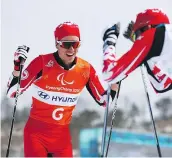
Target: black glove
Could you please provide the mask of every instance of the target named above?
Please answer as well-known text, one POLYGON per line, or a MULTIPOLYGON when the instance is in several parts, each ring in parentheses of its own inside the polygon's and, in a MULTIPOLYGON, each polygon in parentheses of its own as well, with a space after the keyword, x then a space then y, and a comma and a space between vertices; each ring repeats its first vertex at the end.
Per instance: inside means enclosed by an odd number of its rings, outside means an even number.
POLYGON ((133 29, 134 23, 132 20, 128 25, 128 26, 126 30, 123 34, 124 37, 132 41, 133 42, 135 40, 134 37, 133 29))
POLYGON ((116 23, 118 24, 115 24, 111 27, 106 30, 103 36, 104 46, 107 45, 105 46, 110 45, 111 45, 115 46, 120 32, 120 23, 116 23))

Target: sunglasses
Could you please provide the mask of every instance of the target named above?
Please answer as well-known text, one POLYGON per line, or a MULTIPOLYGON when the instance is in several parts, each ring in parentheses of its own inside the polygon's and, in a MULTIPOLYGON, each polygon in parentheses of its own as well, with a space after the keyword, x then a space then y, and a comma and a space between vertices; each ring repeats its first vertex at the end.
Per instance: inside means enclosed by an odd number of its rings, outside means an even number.
POLYGON ((75 49, 80 47, 80 41, 56 41, 56 43, 60 45, 62 48, 69 49, 72 47, 75 49))
POLYGON ((145 26, 141 28, 137 30, 136 30, 134 34, 135 36, 135 38, 134 36, 135 40, 144 32, 148 30, 150 28, 147 26, 145 26))

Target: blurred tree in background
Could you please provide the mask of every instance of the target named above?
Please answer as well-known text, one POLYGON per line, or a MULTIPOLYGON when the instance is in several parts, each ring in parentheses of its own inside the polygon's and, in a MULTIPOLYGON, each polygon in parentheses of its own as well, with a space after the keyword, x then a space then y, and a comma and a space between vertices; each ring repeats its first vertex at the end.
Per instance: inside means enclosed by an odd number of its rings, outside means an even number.
POLYGON ((160 113, 160 118, 164 120, 167 119, 168 119, 168 117, 172 116, 172 101, 169 97, 167 98, 163 98, 156 102, 156 107, 159 109, 160 113))
POLYGON ((5 95, 2 97, 1 104, 1 120, 7 121, 8 122, 12 117, 13 108, 10 102, 9 97, 8 99, 5 95))

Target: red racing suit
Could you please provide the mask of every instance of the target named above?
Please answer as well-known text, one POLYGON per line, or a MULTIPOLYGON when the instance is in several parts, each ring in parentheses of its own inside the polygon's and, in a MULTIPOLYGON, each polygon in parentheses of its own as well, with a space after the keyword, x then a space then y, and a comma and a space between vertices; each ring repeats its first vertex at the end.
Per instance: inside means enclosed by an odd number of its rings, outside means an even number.
MULTIPOLYGON (((82 90, 86 86, 89 92, 98 104, 105 105, 105 101, 104 97, 106 93, 99 80, 93 67, 87 62, 81 58, 77 57, 70 68, 65 66, 62 61, 59 57, 57 52, 49 54, 41 55, 33 60, 27 68, 23 71, 21 79, 21 92, 25 91, 32 83, 32 106, 30 112, 30 116, 28 120, 24 129, 24 152, 26 157, 40 157, 46 157, 48 153, 52 153, 53 156, 58 157, 66 157, 64 156, 72 157, 72 147, 69 126, 72 117, 72 113, 78 100, 82 90)), ((12 77, 8 83, 8 87, 9 87, 7 92, 8 96, 13 97, 15 96, 17 78, 12 77)))

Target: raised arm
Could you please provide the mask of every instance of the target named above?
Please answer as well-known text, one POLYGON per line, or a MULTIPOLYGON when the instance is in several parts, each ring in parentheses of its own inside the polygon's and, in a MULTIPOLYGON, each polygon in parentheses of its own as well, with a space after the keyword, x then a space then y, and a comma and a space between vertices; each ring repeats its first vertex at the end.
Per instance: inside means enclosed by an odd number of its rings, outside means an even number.
MULTIPOLYGON (((20 86, 21 90, 20 91, 21 93, 27 89, 35 80, 42 76, 42 59, 40 55, 39 57, 35 58, 22 73, 21 78, 20 86)), ((15 97, 16 93, 18 80, 20 71, 20 66, 19 68, 20 62, 19 58, 21 55, 22 52, 25 55, 23 56, 26 61, 27 57, 27 49, 22 49, 22 51, 20 47, 19 47, 15 53, 14 64, 14 71, 13 71, 11 76, 8 82, 7 87, 7 96, 12 98, 15 97)))
POLYGON ((112 83, 116 83, 124 79, 125 78, 133 71, 139 66, 143 63, 144 60, 147 56, 149 52, 153 42, 153 39, 155 31, 153 30, 148 31, 142 34, 134 43, 131 49, 122 56, 121 58, 117 59, 116 54, 116 42, 119 34, 117 34, 117 30, 118 32, 116 25, 114 25, 106 32, 105 33, 105 38, 103 38, 104 42, 104 46, 103 55, 104 53, 103 60, 103 74, 105 81, 111 82, 112 83))

